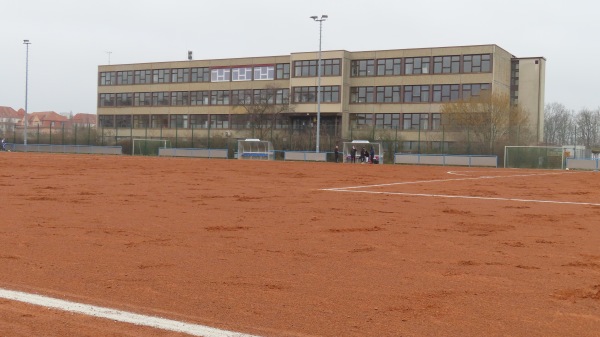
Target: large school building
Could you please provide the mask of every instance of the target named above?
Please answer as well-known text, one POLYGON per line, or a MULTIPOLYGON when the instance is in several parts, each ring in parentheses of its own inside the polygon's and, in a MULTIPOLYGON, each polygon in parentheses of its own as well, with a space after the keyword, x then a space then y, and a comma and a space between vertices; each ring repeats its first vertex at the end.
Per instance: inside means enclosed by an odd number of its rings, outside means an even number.
POLYGON ((403 148, 411 150, 415 142, 422 141, 422 132, 440 133, 442 119, 441 106, 446 102, 477 96, 487 91, 509 95, 513 104, 519 104, 528 114, 530 126, 539 142, 543 139, 543 121, 545 74, 545 57, 519 58, 494 44, 447 47, 366 51, 352 52, 343 50, 321 51, 321 77, 318 71, 319 52, 300 52, 287 55, 224 59, 194 60, 133 64, 101 65, 98 69, 98 115, 100 128, 115 129, 117 133, 140 137, 157 137, 160 129, 160 136, 222 130, 229 136, 244 137, 252 122, 245 106, 264 102, 285 107, 276 120, 276 129, 301 129, 314 127, 319 112, 322 132, 335 135, 336 139, 351 139, 353 131, 361 128, 394 129, 402 133, 403 148), (320 90, 320 103, 316 96, 320 90))

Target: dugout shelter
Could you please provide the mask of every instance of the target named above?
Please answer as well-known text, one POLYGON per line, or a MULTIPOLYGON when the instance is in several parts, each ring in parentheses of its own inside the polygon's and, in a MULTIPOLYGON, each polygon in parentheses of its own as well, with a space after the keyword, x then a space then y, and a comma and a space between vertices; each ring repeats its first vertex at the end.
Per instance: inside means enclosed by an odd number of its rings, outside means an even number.
POLYGON ((375 153, 374 160, 373 164, 383 164, 383 151, 381 143, 371 142, 367 140, 354 140, 350 142, 344 142, 342 151, 344 160, 344 163, 352 163, 351 153, 353 146, 356 148, 356 163, 369 163, 369 160, 361 162, 360 157, 360 152, 363 147, 370 153, 371 148, 373 148, 375 153))

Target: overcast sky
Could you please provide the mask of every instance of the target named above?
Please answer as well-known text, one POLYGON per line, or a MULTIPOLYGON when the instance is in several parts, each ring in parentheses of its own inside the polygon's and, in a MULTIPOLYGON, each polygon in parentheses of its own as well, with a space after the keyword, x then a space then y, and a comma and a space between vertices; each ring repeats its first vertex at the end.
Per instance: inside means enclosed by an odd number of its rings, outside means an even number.
POLYGON ((600 68, 593 63, 600 60, 600 2, 595 0, 439 0, 417 1, 382 0, 220 0, 216 1, 192 0, 106 0, 100 1, 78 0, 0 0, 0 44, 2 57, 0 61, 0 105, 19 109, 25 106, 26 48, 22 41, 29 38, 29 79, 28 112, 55 111, 61 113, 96 113, 98 65, 121 64, 187 60, 187 51, 192 49, 195 59, 211 59, 279 55, 318 50, 319 25, 308 17, 327 13, 329 19, 323 23, 322 49, 357 51, 487 44, 496 44, 518 57, 546 57, 546 103, 558 102, 573 110, 600 108, 599 88, 600 68))

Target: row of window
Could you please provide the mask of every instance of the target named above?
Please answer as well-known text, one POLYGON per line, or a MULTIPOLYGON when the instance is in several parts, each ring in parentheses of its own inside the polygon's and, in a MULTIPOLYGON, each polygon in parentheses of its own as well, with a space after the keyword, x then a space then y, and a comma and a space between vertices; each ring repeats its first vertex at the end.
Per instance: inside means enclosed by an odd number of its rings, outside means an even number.
POLYGON ((481 73, 490 72, 492 68, 492 59, 491 54, 479 54, 475 55, 460 55, 446 56, 418 57, 374 59, 355 60, 351 62, 351 77, 380 76, 398 76, 402 75, 435 74, 481 73))
MULTIPOLYGON (((124 71, 99 72, 99 86, 118 85, 173 83, 218 82, 290 79, 290 64, 282 63, 281 64, 225 67, 204 67, 124 71)), ((475 73, 491 71, 491 54, 478 54, 476 55, 465 55, 395 58, 355 60, 351 61, 351 77, 376 76, 393 76, 427 74, 475 73)), ((318 60, 303 60, 293 62, 294 77, 318 77, 318 60)), ((342 59, 323 59, 321 63, 321 76, 341 76, 342 59)))
MULTIPOLYGON (((282 89, 259 89, 196 91, 156 92, 112 93, 106 93, 100 94, 98 103, 99 107, 119 107, 142 106, 185 106, 216 105, 246 105, 269 104, 289 104, 289 89, 284 88, 282 89)), ((312 103, 316 102, 318 87, 313 86, 293 87, 293 103, 312 103)), ((340 86, 321 86, 321 102, 328 103, 340 103, 340 86)))
POLYGON ((290 79, 290 65, 286 63, 282 64, 230 67, 225 67, 211 68, 205 67, 185 68, 142 70, 138 70, 102 72, 99 75, 99 86, 118 85, 149 84, 170 83, 182 83, 240 81, 263 80, 286 79, 290 79))
POLYGON ((459 100, 461 97, 466 100, 475 96, 480 96, 482 91, 490 90, 491 86, 488 82, 480 84, 467 84, 421 85, 413 86, 409 85, 403 86, 383 86, 351 87, 350 92, 350 103, 400 103, 437 102, 446 102, 459 100))
MULTIPOLYGON (((256 121, 252 121, 253 116, 246 114, 202 114, 180 115, 155 114, 151 115, 99 115, 99 127, 112 127, 141 129, 147 128, 216 129, 250 129, 256 121)), ((438 130, 441 125, 441 113, 385 113, 360 113, 358 114, 350 114, 351 127, 355 128, 368 127, 374 127, 380 129, 417 130, 438 130)), ((310 119, 281 115, 274 119, 265 117, 266 123, 274 123, 275 128, 279 129, 308 127, 312 125, 310 119)))
MULTIPOLYGON (((190 106, 213 105, 246 105, 269 104, 289 104, 289 89, 284 88, 280 89, 254 89, 232 90, 192 91, 118 93, 104 93, 99 95, 98 107, 158 106, 190 106)), ((492 86, 488 83, 480 84, 461 84, 387 86, 350 87, 350 103, 362 104, 375 103, 408 103, 441 102, 455 101, 461 98, 466 100, 480 95, 484 91, 488 91, 492 86)), ((318 87, 313 86, 293 87, 292 103, 313 103, 317 102, 318 87)), ((321 103, 340 103, 340 86, 321 86, 321 103)))

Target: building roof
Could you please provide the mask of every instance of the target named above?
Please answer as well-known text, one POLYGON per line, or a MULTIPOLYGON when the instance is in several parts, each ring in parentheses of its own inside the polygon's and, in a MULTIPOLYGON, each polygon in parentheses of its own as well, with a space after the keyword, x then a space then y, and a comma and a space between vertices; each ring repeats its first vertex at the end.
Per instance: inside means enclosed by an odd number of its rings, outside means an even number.
POLYGON ((3 118, 20 118, 24 115, 24 111, 21 112, 21 110, 17 111, 10 107, 8 107, 0 106, 0 117, 3 118))
POLYGON ((46 112, 34 112, 29 114, 28 120, 35 119, 37 119, 41 121, 56 121, 63 122, 68 121, 68 118, 57 113, 53 111, 48 111, 46 112))
POLYGON ((84 113, 78 113, 73 116, 72 121, 73 123, 82 124, 96 124, 97 116, 96 114, 84 113))

